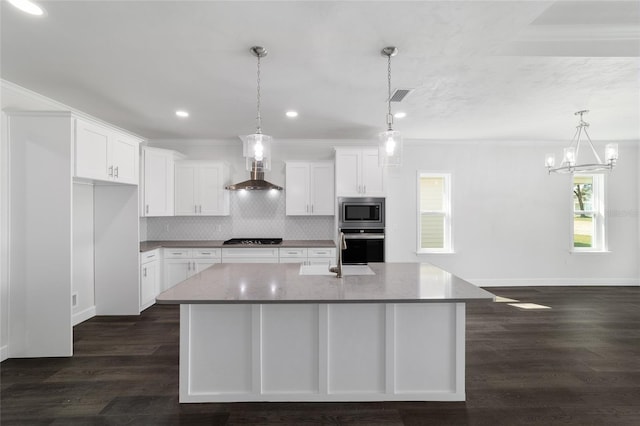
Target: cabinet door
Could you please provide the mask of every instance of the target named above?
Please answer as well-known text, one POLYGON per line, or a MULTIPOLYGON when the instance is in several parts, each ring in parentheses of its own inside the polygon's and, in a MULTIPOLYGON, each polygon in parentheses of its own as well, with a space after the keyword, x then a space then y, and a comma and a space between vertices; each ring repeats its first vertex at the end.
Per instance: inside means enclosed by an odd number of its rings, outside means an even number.
POLYGON ((341 150, 336 150, 336 196, 361 196, 360 192, 361 161, 361 154, 360 150, 341 150))
POLYGON ((198 167, 198 184, 196 198, 196 202, 199 215, 225 215, 224 196, 223 170, 221 165, 203 165, 198 167))
POLYGON ((160 276, 159 271, 159 261, 153 261, 141 265, 140 290, 140 310, 145 309, 153 304, 159 291, 159 280, 160 276))
POLYGON ((139 146, 137 141, 133 139, 117 133, 115 133, 110 142, 109 167, 113 167, 113 179, 119 182, 138 185, 139 181, 138 171, 139 157, 139 146))
POLYGON ((108 164, 108 151, 110 132, 107 128, 78 119, 76 121, 75 148, 75 176, 83 178, 103 180, 109 180, 113 175, 113 171, 108 164))
POLYGON ((175 165, 175 215, 197 215, 197 210, 196 201, 197 169, 195 166, 183 165, 175 165))
POLYGON ((308 163, 286 163, 286 170, 285 196, 286 206, 286 215, 306 215, 310 214, 310 203, 309 199, 310 183, 310 168, 308 163))
POLYGON ((194 271, 192 273, 194 262, 190 259, 164 259, 164 271, 163 290, 166 290, 174 286, 180 282, 188 278, 194 271))
POLYGON ((310 183, 311 209, 311 214, 316 215, 334 215, 335 198, 334 193, 334 168, 332 163, 312 163, 310 169, 310 183))
POLYGON ((378 149, 364 149, 362 155, 362 178, 361 182, 362 194, 368 196, 384 196, 384 168, 379 165, 378 149))
POLYGON ((195 264, 195 269, 194 273, 200 272, 205 269, 215 264, 221 263, 222 262, 218 259, 199 259, 194 262, 195 264))
POLYGON ((144 173, 143 180, 143 205, 142 216, 171 216, 174 214, 173 209, 173 193, 174 163, 171 154, 161 152, 154 150, 143 150, 144 173))

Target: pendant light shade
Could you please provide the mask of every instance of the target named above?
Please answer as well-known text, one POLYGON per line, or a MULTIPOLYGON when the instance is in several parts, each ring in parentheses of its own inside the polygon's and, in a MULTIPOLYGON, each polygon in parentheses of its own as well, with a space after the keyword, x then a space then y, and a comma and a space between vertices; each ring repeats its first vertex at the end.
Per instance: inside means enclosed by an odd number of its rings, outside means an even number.
POLYGON ((256 118, 257 124, 255 133, 242 137, 243 143, 243 155, 246 159, 246 166, 247 170, 251 171, 257 167, 262 171, 271 170, 271 149, 272 137, 262 133, 261 124, 261 97, 260 62, 261 58, 266 57, 268 52, 263 46, 253 46, 250 50, 253 55, 257 57, 257 114, 256 118))
POLYGON ((391 112, 391 57, 397 55, 398 51, 396 47, 390 46, 382 49, 381 54, 387 57, 387 73, 388 91, 387 104, 388 108, 387 117, 387 130, 379 134, 379 162, 381 166, 400 166, 402 161, 403 138, 400 132, 393 130, 393 116, 391 112))

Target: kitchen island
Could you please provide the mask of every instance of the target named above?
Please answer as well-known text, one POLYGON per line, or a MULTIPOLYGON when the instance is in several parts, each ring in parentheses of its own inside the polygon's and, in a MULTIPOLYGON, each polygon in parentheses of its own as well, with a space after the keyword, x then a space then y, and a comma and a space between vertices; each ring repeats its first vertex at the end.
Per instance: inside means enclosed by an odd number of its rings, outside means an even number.
POLYGON ((281 401, 361 401, 402 400, 463 401, 465 397, 465 303, 477 301, 493 301, 493 295, 433 265, 416 263, 380 263, 358 268, 346 266, 344 277, 339 279, 322 268, 293 264, 218 264, 208 268, 159 295, 156 303, 180 304, 180 402, 281 401))

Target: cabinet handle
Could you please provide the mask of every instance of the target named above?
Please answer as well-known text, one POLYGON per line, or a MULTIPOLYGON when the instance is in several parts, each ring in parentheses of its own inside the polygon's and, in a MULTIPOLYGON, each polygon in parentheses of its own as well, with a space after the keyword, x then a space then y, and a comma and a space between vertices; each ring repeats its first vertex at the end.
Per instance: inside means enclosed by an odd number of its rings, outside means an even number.
POLYGON ((363 185, 363 193, 367 194, 366 193, 366 185, 363 185))
POLYGON ((315 212, 314 211, 314 206, 312 203, 311 208, 311 213, 315 212))
POLYGON ((202 255, 211 255, 211 253, 209 252, 201 252, 202 255))
POLYGON ((195 261, 191 263, 193 263, 193 269, 195 272, 196 268, 196 262, 195 261))
POLYGON ((143 277, 147 277, 147 268, 145 268, 147 267, 143 268, 143 277))
POLYGON ((119 177, 118 169, 120 169, 116 166, 114 169, 114 177, 117 178, 119 177))
POLYGON ((308 213, 309 212, 309 208, 308 204, 306 205, 305 206, 305 212, 308 213))
POLYGON ((199 213, 202 213, 202 207, 203 206, 199 205, 199 213))
POLYGON ((148 214, 149 212, 149 206, 150 205, 146 204, 145 209, 145 213, 148 214))
POLYGON ((110 166, 108 170, 108 175, 109 177, 113 177, 113 166, 110 166))
POLYGON ((198 212, 197 207, 197 205, 194 205, 194 213, 197 213, 198 212))

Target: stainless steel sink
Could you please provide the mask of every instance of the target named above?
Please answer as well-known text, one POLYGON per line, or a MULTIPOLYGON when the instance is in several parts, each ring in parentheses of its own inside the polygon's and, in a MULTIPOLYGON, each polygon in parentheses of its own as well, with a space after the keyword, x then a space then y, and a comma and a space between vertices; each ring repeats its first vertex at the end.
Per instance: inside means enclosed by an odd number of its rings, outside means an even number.
MULTIPOLYGON (((335 277, 335 273, 329 271, 328 265, 301 265, 299 273, 301 275, 328 275, 326 276, 334 275, 335 277)), ((371 275, 375 275, 372 269, 367 265, 343 265, 342 270, 343 276, 371 275)))

